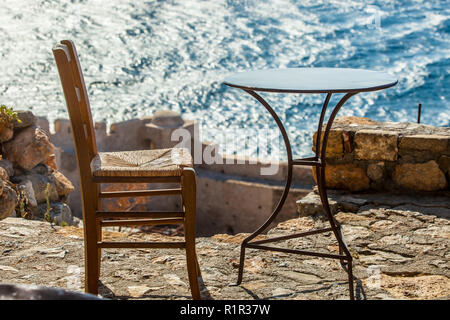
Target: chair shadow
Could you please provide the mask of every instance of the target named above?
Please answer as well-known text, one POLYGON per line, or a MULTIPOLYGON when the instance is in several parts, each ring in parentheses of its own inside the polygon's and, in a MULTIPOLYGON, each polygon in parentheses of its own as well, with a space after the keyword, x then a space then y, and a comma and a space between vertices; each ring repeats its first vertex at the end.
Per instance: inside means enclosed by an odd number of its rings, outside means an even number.
POLYGON ((102 281, 99 280, 98 285, 98 289, 99 295, 100 295, 105 298, 109 299, 111 298, 115 298, 116 296, 113 291, 109 289, 106 285, 104 285, 102 281))
POLYGON ((259 300, 263 299, 261 298, 256 294, 249 289, 246 288, 242 286, 238 286, 241 288, 255 300, 259 300))
MULTIPOLYGON (((180 298, 189 300, 193 297, 189 296, 173 294, 167 295, 157 295, 145 294, 140 297, 133 297, 129 295, 117 295, 109 288, 100 281, 99 282, 99 294, 105 298, 114 299, 155 299, 180 298)), ((354 276, 355 289, 355 300, 368 300, 361 280, 354 276)), ((278 296, 261 297, 256 293, 242 285, 238 286, 255 300, 258 300, 274 298, 287 298, 293 294, 280 295, 278 296)), ((215 300, 212 296, 204 282, 202 276, 198 277, 201 296, 202 300, 215 300)), ((294 294, 307 294, 331 289, 332 285, 330 284, 317 289, 307 289, 294 292, 294 294)), ((345 264, 341 264, 342 269, 348 274, 348 269, 345 264)), ((348 286, 348 281, 335 283, 348 286)))
POLYGON ((200 276, 199 278, 198 276, 200 291, 200 293, 203 300, 215 300, 211 295, 204 282, 202 276, 200 276))
MULTIPOLYGON (((168 297, 175 298, 183 298, 188 300, 192 298, 191 296, 187 296, 174 294, 166 295, 153 295, 145 294, 139 297, 133 297, 129 295, 116 295, 113 291, 100 281, 99 282, 98 286, 99 290, 99 294, 103 297, 109 299, 118 299, 122 300, 137 299, 143 299, 147 298, 156 299, 167 299, 168 297)), ((215 300, 211 295, 209 291, 204 283, 202 276, 198 277, 200 290, 202 300, 215 300)))
MULTIPOLYGON (((367 297, 362 284, 362 280, 361 280, 355 276, 354 271, 353 273, 353 279, 355 284, 356 284, 354 288, 355 294, 355 300, 367 300, 367 297)), ((346 264, 341 264, 343 263, 340 264, 343 270, 348 274, 348 269, 346 266, 346 264)), ((347 284, 349 283, 347 282, 346 282, 347 284)))
MULTIPOLYGON (((261 297, 249 289, 239 286, 255 300, 278 299, 283 298, 288 298, 294 295, 303 294, 309 294, 329 290, 331 289, 332 285, 325 285, 321 288, 301 290, 288 294, 273 296, 261 297)), ((362 285, 361 281, 355 279, 356 285, 355 300, 366 300, 366 298, 362 285)), ((348 282, 338 282, 337 284, 345 286, 346 284, 348 287, 348 282)))
MULTIPOLYGON (((355 286, 354 288, 355 292, 355 300, 368 300, 362 284, 362 281, 353 275, 355 286)), ((293 294, 290 294, 275 296, 266 297, 262 298, 255 293, 249 289, 245 288, 243 285, 238 286, 241 288, 254 299, 257 300, 275 298, 281 298, 285 297, 286 298, 293 294)), ((331 289, 332 284, 318 289, 308 289, 294 292, 294 294, 305 294, 317 292, 331 289)), ((340 264, 346 273, 348 273, 348 270, 345 264, 340 264)), ((348 286, 348 281, 344 282, 336 282, 337 284, 344 285, 348 286)))

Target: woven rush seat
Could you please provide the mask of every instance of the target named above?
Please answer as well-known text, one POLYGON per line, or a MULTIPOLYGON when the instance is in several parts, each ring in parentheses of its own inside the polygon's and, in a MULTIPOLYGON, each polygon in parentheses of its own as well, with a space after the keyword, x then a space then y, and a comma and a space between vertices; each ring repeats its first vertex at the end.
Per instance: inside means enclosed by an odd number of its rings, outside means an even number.
POLYGON ((187 149, 181 148, 172 148, 170 149, 140 150, 136 151, 108 152, 101 152, 96 155, 91 162, 91 169, 94 176, 118 176, 122 177, 140 176, 152 177, 165 176, 181 176, 185 167, 192 167, 193 163, 191 155, 187 149))

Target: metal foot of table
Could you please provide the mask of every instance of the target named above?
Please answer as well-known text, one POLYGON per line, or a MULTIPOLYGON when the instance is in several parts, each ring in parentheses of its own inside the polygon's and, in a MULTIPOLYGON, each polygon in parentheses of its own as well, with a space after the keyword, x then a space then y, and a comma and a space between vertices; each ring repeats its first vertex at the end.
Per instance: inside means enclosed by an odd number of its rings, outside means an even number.
POLYGON ((395 85, 398 81, 391 76, 383 73, 364 70, 346 69, 334 69, 324 68, 300 69, 288 69, 268 70, 237 74, 226 79, 224 84, 242 89, 261 103, 274 119, 282 135, 286 149, 288 162, 288 169, 285 187, 281 197, 276 207, 266 222, 262 225, 242 242, 241 247, 237 285, 242 284, 245 259, 246 248, 281 252, 334 259, 338 259, 346 269, 348 276, 349 295, 351 300, 354 299, 353 276, 353 259, 344 237, 341 226, 334 218, 329 205, 325 180, 325 166, 327 142, 331 127, 338 112, 348 99, 359 92, 380 90, 395 85), (312 230, 295 234, 261 240, 251 241, 267 229, 277 216, 282 208, 288 195, 291 186, 293 169, 294 165, 309 165, 315 167, 318 191, 322 202, 324 214, 331 227, 312 230), (323 104, 318 124, 315 142, 315 156, 302 159, 293 159, 292 151, 289 139, 285 129, 279 117, 269 104, 255 91, 290 93, 327 93, 323 104), (269 246, 267 244, 280 241, 308 236, 332 231, 338 243, 340 253, 324 253, 269 246), (333 109, 329 117, 324 132, 323 127, 327 108, 333 93, 346 93, 333 109), (331 82, 326 77, 326 73, 337 73, 338 78, 331 82), (362 76, 358 71, 363 71, 363 78, 356 82, 362 84, 355 89, 355 79, 362 76), (350 88, 346 81, 351 83, 350 88), (327 79, 325 85, 323 79, 327 79), (342 86, 336 87, 336 83, 342 86))

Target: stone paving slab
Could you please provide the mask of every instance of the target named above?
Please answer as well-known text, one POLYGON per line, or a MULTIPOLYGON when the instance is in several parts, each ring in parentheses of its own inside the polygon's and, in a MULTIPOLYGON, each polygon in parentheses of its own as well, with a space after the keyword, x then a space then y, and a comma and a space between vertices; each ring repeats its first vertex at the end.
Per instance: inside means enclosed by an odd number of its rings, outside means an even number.
MULTIPOLYGON (((406 211, 410 211, 433 215, 443 218, 450 219, 450 193, 443 193, 440 195, 412 194, 398 194, 382 192, 355 193, 351 193, 344 191, 332 190, 327 191, 330 207, 334 214, 338 211, 357 212, 371 208, 388 208, 406 211)), ((297 200, 297 205, 298 211, 301 216, 316 215, 322 212, 322 204, 316 187, 314 190, 301 199, 297 200)))
MULTIPOLYGON (((354 258, 356 280, 356 299, 450 299, 450 220, 419 212, 384 208, 368 208, 355 213, 338 211, 336 218, 343 223, 343 229, 354 258)), ((236 280, 240 243, 246 234, 230 235, 220 234, 212 237, 197 238, 198 253, 202 274, 202 297, 208 299, 348 299, 348 287, 347 276, 337 260, 293 255, 283 253, 248 250, 243 285, 236 287, 228 286, 236 280)), ((83 230, 75 227, 52 227, 46 222, 24 220, 19 218, 8 218, 0 222, 0 277, 2 282, 43 285, 83 291, 83 230)), ((189 299, 190 297, 183 250, 173 249, 107 249, 103 254, 100 292, 105 297, 116 299, 189 299)), ((330 233, 321 235, 289 240, 279 245, 300 249, 337 252, 337 244, 330 233)), ((324 221, 317 216, 308 216, 283 222, 263 237, 283 235, 324 226, 324 221)), ((163 235, 106 231, 103 238, 118 241, 142 240, 153 241, 176 241, 177 237, 168 237, 163 235)))

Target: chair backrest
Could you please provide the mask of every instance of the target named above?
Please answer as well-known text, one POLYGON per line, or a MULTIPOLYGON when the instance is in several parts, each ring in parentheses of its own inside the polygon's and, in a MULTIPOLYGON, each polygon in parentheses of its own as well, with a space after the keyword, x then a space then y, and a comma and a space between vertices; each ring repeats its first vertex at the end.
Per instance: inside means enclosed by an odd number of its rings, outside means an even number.
POLYGON ((64 40, 59 44, 55 45, 52 50, 57 66, 65 98, 71 123, 72 133, 74 141, 79 169, 80 179, 83 196, 86 190, 92 189, 92 176, 90 164, 94 156, 98 153, 96 144, 95 133, 90 107, 89 101, 85 84, 77 54, 76 49, 72 41, 64 40))
POLYGON ((97 154, 97 150, 94 127, 92 117, 89 100, 80 64, 75 46, 73 42, 69 40, 64 40, 53 48, 54 57, 57 64, 65 96, 73 131, 82 131, 77 133, 77 137, 82 138, 75 140, 75 143, 81 142, 81 145, 76 145, 77 150, 80 147, 88 149, 90 161, 97 154), (72 119, 81 119, 81 122, 73 122, 72 119), (75 97, 77 99, 67 99, 75 97))

